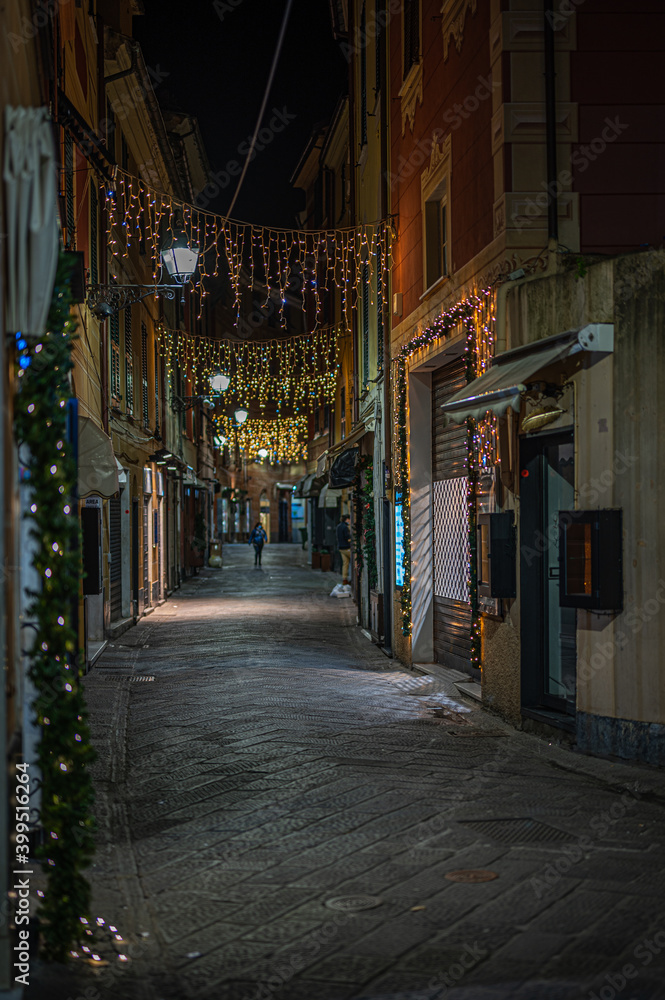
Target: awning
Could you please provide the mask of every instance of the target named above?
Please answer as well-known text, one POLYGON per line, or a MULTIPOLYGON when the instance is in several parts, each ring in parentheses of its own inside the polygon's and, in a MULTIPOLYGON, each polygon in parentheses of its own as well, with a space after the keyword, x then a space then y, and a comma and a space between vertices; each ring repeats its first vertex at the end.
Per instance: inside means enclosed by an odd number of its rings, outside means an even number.
POLYGON ((79 417, 78 424, 78 489, 79 499, 91 495, 97 495, 108 499, 119 492, 118 467, 111 440, 91 418, 79 417))
POLYGON ((298 497, 304 497, 308 495, 308 490, 316 474, 310 474, 305 476, 296 484, 296 488, 293 494, 298 497))
POLYGON ((318 508, 335 508, 339 499, 341 499, 343 491, 340 489, 332 489, 329 484, 324 484, 319 495, 318 504, 318 508))
POLYGON ((5 222, 7 270, 5 329, 11 334, 21 331, 25 335, 42 335, 45 329, 52 296, 58 258, 59 232, 57 217, 57 197, 52 124, 45 108, 7 108, 5 112, 5 143, 3 173, 5 192, 6 218, 5 222))
POLYGON ((331 467, 329 475, 330 486, 335 489, 352 487, 350 486, 354 485, 356 474, 356 465, 359 452, 358 447, 352 447, 345 450, 336 457, 331 467))
POLYGON ((607 353, 613 352, 613 324, 591 324, 581 329, 568 331, 504 353, 494 359, 490 370, 453 395, 441 408, 456 422, 460 423, 468 417, 479 419, 490 409, 496 416, 505 415, 508 409, 519 412, 522 394, 538 372, 581 351, 607 353))

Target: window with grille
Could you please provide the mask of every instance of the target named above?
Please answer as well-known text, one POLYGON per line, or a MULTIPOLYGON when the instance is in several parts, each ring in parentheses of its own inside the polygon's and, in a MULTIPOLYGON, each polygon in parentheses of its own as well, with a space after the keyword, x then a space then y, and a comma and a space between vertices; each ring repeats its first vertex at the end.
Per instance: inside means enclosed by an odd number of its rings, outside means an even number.
POLYGON ((119 399, 121 394, 120 375, 120 338, 119 315, 117 311, 110 317, 110 335, 111 357, 111 395, 115 400, 119 399))
POLYGON ((369 381, 370 372, 369 371, 369 301, 370 297, 369 276, 369 265, 364 263, 362 269, 362 279, 363 291, 362 298, 363 354, 363 384, 365 388, 369 381))
POLYGON ((96 184, 93 179, 90 184, 90 252, 89 256, 90 264, 90 280, 92 284, 97 284, 99 279, 98 276, 98 198, 96 184))
POLYGON ((419 62, 420 52, 420 0, 404 0, 403 17, 403 74, 405 79, 411 68, 419 62))
POLYGON ((74 144, 71 135, 65 132, 64 141, 65 194, 66 212, 67 244, 69 248, 74 248, 76 244, 75 208, 74 197, 74 144))
POLYGON ((149 408, 148 385, 148 337, 146 325, 142 322, 141 327, 141 372, 142 394, 142 414, 144 427, 149 427, 149 408))
POLYGON ((365 43, 367 26, 366 19, 366 0, 362 2, 360 31, 361 47, 360 62, 361 108, 360 112, 361 118, 361 145, 364 146, 367 142, 367 47, 365 43))
POLYGON ((134 408, 134 390, 133 367, 132 330, 132 311, 129 305, 124 311, 125 384, 125 404, 127 413, 133 414, 134 408))

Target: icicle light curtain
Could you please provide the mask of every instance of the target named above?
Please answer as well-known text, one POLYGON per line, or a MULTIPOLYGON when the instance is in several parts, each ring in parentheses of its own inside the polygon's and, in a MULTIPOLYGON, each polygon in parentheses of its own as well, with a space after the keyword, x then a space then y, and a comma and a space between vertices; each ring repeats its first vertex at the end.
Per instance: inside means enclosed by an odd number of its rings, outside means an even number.
POLYGON ((282 328, 286 326, 285 311, 287 292, 300 296, 303 311, 314 314, 316 325, 322 316, 322 290, 341 289, 343 314, 349 324, 351 311, 360 296, 364 264, 369 268, 370 288, 376 284, 371 278, 378 272, 381 278, 380 287, 386 287, 392 230, 390 222, 380 221, 345 229, 313 231, 273 229, 229 219, 200 209, 153 190, 141 180, 117 168, 113 187, 107 184, 102 189, 108 215, 108 244, 114 257, 126 257, 134 242, 141 243, 152 258, 154 282, 159 283, 160 253, 165 241, 184 232, 190 246, 199 250, 197 291, 203 304, 206 292, 202 279, 228 275, 234 294, 236 326, 240 318, 243 297, 263 284, 267 301, 278 302, 282 328))
POLYGON ((331 403, 335 397, 338 369, 338 335, 343 332, 331 327, 319 329, 305 336, 265 341, 248 341, 238 342, 200 337, 160 327, 156 332, 159 350, 165 360, 168 377, 176 367, 181 371, 195 371, 197 378, 205 380, 220 372, 230 377, 230 383, 225 395, 244 407, 255 401, 263 408, 268 402, 277 404, 277 411, 286 406, 296 413, 305 411, 323 402, 331 403))

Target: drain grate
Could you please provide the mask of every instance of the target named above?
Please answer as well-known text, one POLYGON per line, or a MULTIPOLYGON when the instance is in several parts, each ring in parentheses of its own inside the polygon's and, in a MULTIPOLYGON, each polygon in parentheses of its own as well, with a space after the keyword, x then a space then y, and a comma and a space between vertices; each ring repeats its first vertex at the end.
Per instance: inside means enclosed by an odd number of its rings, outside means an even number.
POLYGON ((333 898, 326 901, 325 906, 334 910, 346 912, 355 912, 376 907, 382 904, 383 900, 381 898, 360 894, 333 898))
POLYGON ((498 841, 505 844, 536 842, 569 842, 576 841, 576 837, 566 832, 529 817, 509 818, 486 820, 459 820, 460 824, 469 827, 498 841))
POLYGON ((130 682, 155 682, 155 675, 135 675, 130 677, 130 682))

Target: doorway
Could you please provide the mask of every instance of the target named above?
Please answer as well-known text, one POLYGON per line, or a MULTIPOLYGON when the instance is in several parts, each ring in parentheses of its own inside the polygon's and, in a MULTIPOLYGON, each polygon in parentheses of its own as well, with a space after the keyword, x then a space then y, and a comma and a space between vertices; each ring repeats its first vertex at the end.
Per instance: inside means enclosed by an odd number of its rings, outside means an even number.
POLYGON ((521 439, 521 483, 521 585, 522 709, 574 716, 576 699, 576 609, 560 608, 559 512, 575 507, 574 439, 572 431, 563 434, 521 439))

